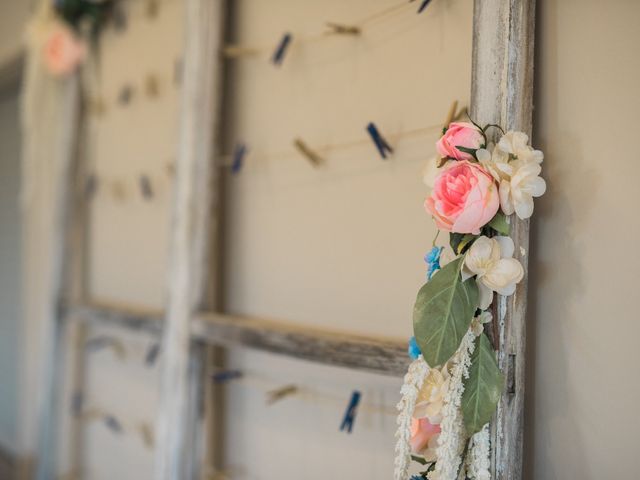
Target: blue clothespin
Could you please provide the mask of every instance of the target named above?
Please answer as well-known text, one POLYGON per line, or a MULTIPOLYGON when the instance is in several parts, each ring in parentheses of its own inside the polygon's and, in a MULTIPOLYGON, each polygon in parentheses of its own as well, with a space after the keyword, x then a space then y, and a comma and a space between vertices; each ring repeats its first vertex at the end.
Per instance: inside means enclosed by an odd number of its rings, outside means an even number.
POLYGON ((84 193, 86 198, 89 199, 93 198, 97 190, 98 186, 98 180, 95 174, 89 174, 86 179, 85 184, 85 189, 84 193))
POLYGON ((120 423, 115 417, 110 415, 106 415, 104 418, 104 422, 105 426, 114 432, 119 433, 123 432, 122 431, 122 427, 120 423))
POLYGON ((153 190, 150 179, 147 175, 143 174, 144 175, 140 175, 139 182, 140 189, 143 197, 147 200, 153 199, 153 190))
POLYGON ((212 381, 219 384, 228 382, 228 381, 236 379, 242 377, 242 372, 235 370, 223 370, 212 375, 212 381))
POLYGON ((291 33, 286 32, 283 36, 274 53, 272 57, 272 63, 277 66, 281 65, 289 45, 293 38, 291 33))
POLYGON ((231 169, 232 174, 238 174, 242 168, 246 154, 248 150, 244 143, 241 142, 235 145, 233 156, 233 159, 231 169))
POLYGON ((382 136, 373 122, 370 122, 366 128, 367 131, 371 137, 379 153, 383 159, 387 159, 387 153, 392 153, 393 150, 382 136))
POLYGON ((156 342, 150 346, 146 353, 145 358, 145 364, 149 367, 154 365, 159 355, 160 351, 160 343, 156 342))
POLYGON ((431 0, 422 0, 422 2, 417 12, 417 14, 419 14, 423 12, 429 4, 431 0))
POLYGON ((71 407, 72 414, 75 416, 79 415, 82 411, 83 406, 84 402, 84 396, 82 392, 78 391, 73 394, 72 398, 71 407))
POLYGON ((357 407, 360 401, 361 397, 361 393, 358 391, 353 391, 350 401, 348 405, 345 413, 344 418, 340 427, 340 431, 344 431, 346 429, 347 433, 351 433, 353 428, 353 424, 357 411, 357 407))

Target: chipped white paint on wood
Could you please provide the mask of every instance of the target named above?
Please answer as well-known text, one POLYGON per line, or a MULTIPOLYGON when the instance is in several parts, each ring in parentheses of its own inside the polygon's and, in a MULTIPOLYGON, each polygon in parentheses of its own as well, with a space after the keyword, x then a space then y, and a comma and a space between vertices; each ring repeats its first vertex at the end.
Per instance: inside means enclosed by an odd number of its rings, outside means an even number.
MULTIPOLYGON (((531 134, 533 82, 533 63, 535 0, 475 0, 474 19, 471 112, 472 118, 480 124, 495 123, 509 130, 519 130, 531 134)), ((491 429, 493 478, 499 480, 516 480, 522 478, 524 382, 525 368, 525 320, 527 293, 527 256, 529 237, 529 222, 513 218, 511 224, 518 259, 525 268, 525 276, 513 296, 508 298, 500 297, 496 306, 493 341, 497 341, 499 365, 506 377, 506 387, 501 398, 491 429)))
MULTIPOLYGON (((158 440, 155 461, 155 480, 181 480, 193 478, 194 455, 199 419, 194 417, 199 410, 191 393, 201 390, 192 384, 199 381, 197 352, 191 349, 190 319, 202 302, 206 275, 214 270, 207 258, 210 222, 212 215, 211 201, 215 199, 210 188, 215 182, 215 169, 211 167, 213 138, 219 105, 217 92, 220 81, 218 54, 222 39, 223 5, 222 0, 186 0, 185 46, 183 64, 182 103, 179 144, 176 168, 168 279, 169 292, 163 338, 163 360, 161 366, 161 389, 156 431, 158 440)), ((212 214, 216 218, 216 207, 212 214)))

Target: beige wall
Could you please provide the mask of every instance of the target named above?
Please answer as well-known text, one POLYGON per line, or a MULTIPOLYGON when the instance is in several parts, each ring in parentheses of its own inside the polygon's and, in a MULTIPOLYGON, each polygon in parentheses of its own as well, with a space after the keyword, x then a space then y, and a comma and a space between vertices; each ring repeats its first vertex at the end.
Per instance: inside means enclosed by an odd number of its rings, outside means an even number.
POLYGON ((545 174, 550 189, 538 205, 532 231, 532 242, 529 329, 529 357, 530 361, 527 424, 527 465, 530 479, 638 479, 636 441, 640 425, 640 387, 638 337, 638 273, 640 266, 638 251, 640 190, 640 150, 636 147, 640 125, 640 56, 639 1, 540 0, 535 125, 537 146, 545 151, 545 174))

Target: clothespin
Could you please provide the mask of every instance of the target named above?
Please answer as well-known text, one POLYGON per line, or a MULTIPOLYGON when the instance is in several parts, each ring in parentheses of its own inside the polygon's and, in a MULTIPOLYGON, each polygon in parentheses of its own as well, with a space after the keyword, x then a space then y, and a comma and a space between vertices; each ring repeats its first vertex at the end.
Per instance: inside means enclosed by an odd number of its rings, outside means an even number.
POLYGON ((313 166, 316 167, 320 166, 324 161, 322 157, 310 148, 303 140, 299 138, 295 138, 293 144, 296 149, 304 156, 308 159, 313 166))
MULTIPOLYGON (((427 7, 429 4, 431 0, 422 0, 421 4, 417 12, 417 14, 419 14, 423 12, 427 7)), ((410 0, 412 1, 414 0, 410 0)))
POLYGON ((89 199, 93 198, 97 190, 98 184, 98 180, 95 174, 89 174, 86 179, 85 184, 84 192, 85 198, 89 199))
POLYGON ((292 40, 292 34, 287 32, 283 36, 274 53, 272 57, 272 63, 277 66, 280 66, 282 63, 288 47, 292 40))
POLYGON ((173 79, 174 85, 180 85, 182 81, 183 71, 183 62, 182 58, 176 58, 174 62, 173 75, 173 79))
POLYGON ((387 153, 393 153, 393 149, 386 141, 379 132, 377 128, 373 122, 371 122, 367 125, 366 129, 373 141, 379 153, 383 159, 387 159, 387 153))
POLYGON ((139 178, 139 184, 142 196, 147 200, 153 199, 153 190, 150 179, 147 175, 143 174, 139 178))
POLYGON ((362 32, 359 27, 354 25, 349 25, 339 24, 331 22, 326 22, 326 26, 330 29, 325 33, 328 35, 334 34, 353 35, 358 35, 362 32))
POLYGON ((159 95, 159 81, 157 76, 153 74, 146 75, 145 84, 145 92, 149 98, 157 98, 159 95))
POLYGON ((453 101, 447 114, 447 116, 444 123, 443 130, 444 131, 448 128, 449 124, 453 121, 456 116, 458 102, 457 103, 457 100, 453 101))
POLYGON ((157 17, 159 10, 159 4, 158 0, 147 0, 146 9, 146 16, 151 19, 157 17))
POLYGON ((361 393, 358 391, 353 391, 350 401, 345 412, 344 418, 340 427, 340 431, 344 431, 346 429, 347 433, 351 433, 353 428, 353 423, 355 419, 357 412, 357 407, 360 401, 361 397, 361 393))
POLYGON ((113 24, 114 28, 117 32, 124 32, 127 28, 128 21, 127 18, 126 13, 123 7, 119 1, 113 10, 112 17, 113 24))
POLYGON ((173 161, 166 163, 165 168, 168 176, 173 177, 175 174, 175 166, 173 162, 173 161))
POLYGON ((72 396, 71 407, 72 415, 77 416, 81 414, 84 402, 84 394, 80 391, 76 391, 72 396))
POLYGON ((294 394, 298 391, 298 387, 292 384, 288 385, 266 392, 266 397, 267 395, 266 402, 269 405, 271 405, 282 399, 286 397, 294 394))
POLYGON ((242 377, 242 372, 235 370, 223 370, 212 375, 212 380, 214 383, 221 384, 242 377))
POLYGON ((116 179, 111 184, 111 191, 116 200, 120 201, 124 201, 127 195, 127 190, 125 186, 121 181, 116 179))
POLYGON ((122 105, 128 105, 130 102, 134 94, 134 90, 132 86, 130 85, 124 85, 121 89, 118 96, 118 102, 122 105))
POLYGON ((233 158, 231 168, 231 174, 238 174, 242 168, 244 163, 244 159, 246 155, 248 150, 246 144, 241 142, 236 144, 233 154, 233 158))
POLYGON ((159 355, 160 351, 160 343, 155 341, 149 348, 146 353, 145 358, 145 362, 146 366, 150 367, 154 365, 159 355))
POLYGON ((104 418, 104 422, 105 426, 114 432, 119 433, 121 433, 123 429, 122 430, 122 426, 120 423, 114 416, 110 415, 105 415, 104 418))
POLYGON ((149 424, 142 422, 139 427, 140 432, 144 445, 149 449, 153 449, 154 443, 154 434, 152 428, 149 424))

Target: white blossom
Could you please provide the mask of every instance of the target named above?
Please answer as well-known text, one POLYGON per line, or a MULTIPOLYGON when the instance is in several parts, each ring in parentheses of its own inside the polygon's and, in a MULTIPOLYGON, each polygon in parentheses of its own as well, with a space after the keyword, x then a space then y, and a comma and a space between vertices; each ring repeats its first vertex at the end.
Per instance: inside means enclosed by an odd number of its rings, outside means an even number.
POLYGON ((464 265, 461 277, 465 280, 475 275, 479 290, 479 308, 484 311, 491 303, 494 291, 502 295, 510 295, 514 293, 516 285, 523 277, 524 273, 523 267, 518 260, 512 258, 514 250, 513 239, 501 236, 490 238, 482 235, 474 242, 465 255, 464 265))
POLYGON ((463 379, 468 377, 472 354, 475 347, 475 335, 470 328, 463 338, 459 347, 452 360, 453 366, 448 390, 445 396, 445 404, 443 410, 443 418, 441 424, 441 432, 438 438, 437 459, 435 470, 429 474, 429 480, 456 480, 457 473, 461 462, 461 455, 463 448, 465 433, 460 405, 464 388, 463 379))
POLYGON ((400 391, 401 395, 401 399, 397 406, 399 413, 397 419, 398 428, 396 433, 397 441, 395 448, 396 457, 394 462, 395 466, 394 477, 395 480, 406 480, 411 459, 411 449, 410 445, 411 429, 411 423, 416 404, 421 387, 430 370, 428 365, 421 355, 409 365, 409 367, 400 391))
POLYGON ((471 445, 469 453, 467 473, 472 480, 491 480, 490 467, 490 444, 488 424, 473 436, 471 440, 471 445))

